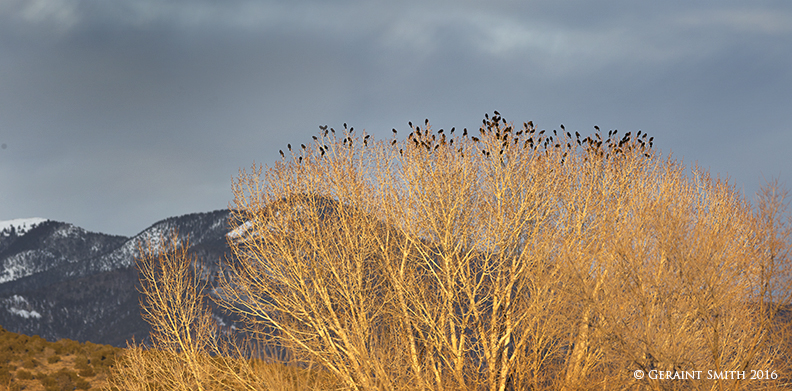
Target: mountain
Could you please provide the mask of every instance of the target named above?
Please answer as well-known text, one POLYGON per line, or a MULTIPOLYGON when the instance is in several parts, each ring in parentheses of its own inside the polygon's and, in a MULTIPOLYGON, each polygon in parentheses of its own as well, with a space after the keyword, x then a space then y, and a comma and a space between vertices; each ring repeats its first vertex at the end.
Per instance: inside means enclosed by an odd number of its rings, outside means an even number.
POLYGON ((51 341, 65 338, 124 347, 132 337, 137 341, 146 340, 150 326, 140 316, 138 281, 135 259, 140 256, 140 249, 148 243, 155 243, 155 252, 160 238, 169 238, 174 233, 178 233, 178 242, 189 240, 189 250, 213 273, 219 266, 219 260, 229 252, 227 242, 229 210, 218 210, 212 212, 190 214, 166 219, 158 222, 131 238, 91 232, 67 223, 41 219, 22 219, 0 222, 0 325, 11 332, 40 336, 51 341))

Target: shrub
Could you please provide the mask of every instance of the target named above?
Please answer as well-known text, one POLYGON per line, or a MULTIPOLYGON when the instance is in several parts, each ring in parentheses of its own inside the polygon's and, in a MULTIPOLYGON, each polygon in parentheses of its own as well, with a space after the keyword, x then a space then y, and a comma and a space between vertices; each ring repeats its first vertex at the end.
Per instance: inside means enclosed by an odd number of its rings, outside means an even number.
POLYGON ((81 377, 92 377, 96 375, 96 374, 93 368, 89 366, 82 368, 78 368, 78 372, 81 377))
POLYGON ((85 356, 81 355, 76 357, 75 358, 74 362, 76 370, 77 369, 83 369, 90 368, 89 363, 89 359, 85 356))
POLYGON ((53 364, 58 362, 62 359, 61 358, 60 356, 56 354, 48 357, 47 360, 48 363, 53 364))
POLYGON ((43 375, 39 377, 37 377, 37 378, 44 388, 44 389, 48 391, 51 390, 56 390, 58 386, 58 381, 55 377, 48 375, 43 375))
POLYGON ((7 384, 11 381, 13 377, 8 368, 4 366, 0 368, 0 384, 7 384))
POLYGON ((17 378, 23 380, 29 380, 33 378, 33 374, 32 373, 28 371, 23 369, 19 369, 16 373, 17 378))
POLYGON ((94 367, 99 368, 108 368, 114 365, 115 361, 116 353, 116 349, 110 346, 102 346, 90 354, 90 362, 94 367))
POLYGON ((75 383, 75 388, 78 389, 83 390, 87 390, 91 388, 90 383, 87 381, 83 379, 77 379, 75 383))
POLYGON ((23 367, 29 369, 36 368, 39 364, 39 363, 36 359, 29 357, 28 357, 23 360, 23 367))
POLYGON ((60 355, 64 355, 75 354, 79 351, 80 347, 80 342, 68 339, 61 339, 54 344, 53 348, 56 354, 60 355))

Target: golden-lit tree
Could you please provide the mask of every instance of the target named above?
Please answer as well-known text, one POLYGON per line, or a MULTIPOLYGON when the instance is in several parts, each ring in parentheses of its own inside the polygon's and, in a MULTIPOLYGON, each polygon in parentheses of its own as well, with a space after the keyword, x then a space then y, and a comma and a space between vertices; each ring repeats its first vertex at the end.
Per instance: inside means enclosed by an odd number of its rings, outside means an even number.
MULTIPOLYGON (((732 186, 696 167, 690 170, 669 157, 660 157, 647 134, 596 134, 583 138, 577 133, 537 130, 530 121, 518 129, 495 113, 477 131, 433 130, 427 121, 404 138, 376 141, 366 134, 325 128, 311 143, 292 149, 272 167, 242 171, 233 186, 232 231, 228 236, 233 255, 220 276, 216 302, 242 318, 250 335, 276 344, 344 389, 399 390, 658 389, 703 389, 782 388, 789 380, 789 320, 779 320, 789 311, 792 234, 784 197, 773 184, 751 206, 732 186), (707 372, 775 370, 774 380, 707 379, 707 372), (665 382, 649 379, 651 371, 704 371, 700 379, 665 382), (648 375, 641 380, 633 376, 637 369, 648 375)), ((234 378, 251 390, 256 369, 248 365, 244 375, 231 375, 243 360, 216 366, 214 378, 234 378)), ((163 325, 178 310, 157 303, 160 313, 149 309, 149 321, 163 325)), ((197 345, 196 352, 208 349, 221 359, 231 351, 197 345)), ((192 313, 196 330, 206 329, 201 311, 192 313)), ((150 283, 156 289, 177 289, 175 284, 150 283)), ((329 387, 329 381, 311 387, 329 387)))

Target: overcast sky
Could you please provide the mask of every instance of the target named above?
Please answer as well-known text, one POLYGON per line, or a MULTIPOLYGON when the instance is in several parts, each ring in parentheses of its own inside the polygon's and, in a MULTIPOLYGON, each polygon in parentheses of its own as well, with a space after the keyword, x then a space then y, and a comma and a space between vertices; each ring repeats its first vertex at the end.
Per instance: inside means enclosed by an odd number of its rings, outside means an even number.
POLYGON ((241 168, 274 162, 284 145, 307 142, 321 124, 339 128, 344 123, 377 136, 389 137, 391 127, 407 133, 409 121, 429 119, 434 128, 477 128, 484 114, 496 110, 515 124, 531 120, 541 129, 557 129, 561 123, 569 130, 592 134, 594 124, 606 130, 649 132, 661 152, 710 169, 713 174, 727 175, 751 198, 764 182, 776 178, 792 188, 792 2, 786 1, 488 1, 411 1, 87 0, 0 0, 0 220, 40 217, 69 222, 92 231, 131 236, 166 217, 227 207, 232 199, 231 182, 241 168))

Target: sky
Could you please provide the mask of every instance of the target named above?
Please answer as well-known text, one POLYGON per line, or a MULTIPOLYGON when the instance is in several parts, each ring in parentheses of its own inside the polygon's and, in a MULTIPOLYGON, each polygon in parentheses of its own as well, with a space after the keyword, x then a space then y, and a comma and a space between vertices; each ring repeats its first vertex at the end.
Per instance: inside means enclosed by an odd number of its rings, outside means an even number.
POLYGON ((91 231, 130 236, 169 216, 227 208, 232 200, 231 180, 253 164, 273 164, 287 143, 299 145, 318 133, 320 124, 341 129, 343 123, 383 139, 395 128, 406 136, 409 123, 429 119, 433 128, 478 128, 485 114, 495 111, 516 124, 532 120, 539 129, 565 128, 588 136, 596 124, 604 130, 643 131, 654 137, 656 150, 729 179, 750 201, 762 185, 775 180, 792 189, 792 2, 786 1, 518 1, 443 1, 59 0, 0 0, 0 220, 39 217, 68 222, 91 231))

